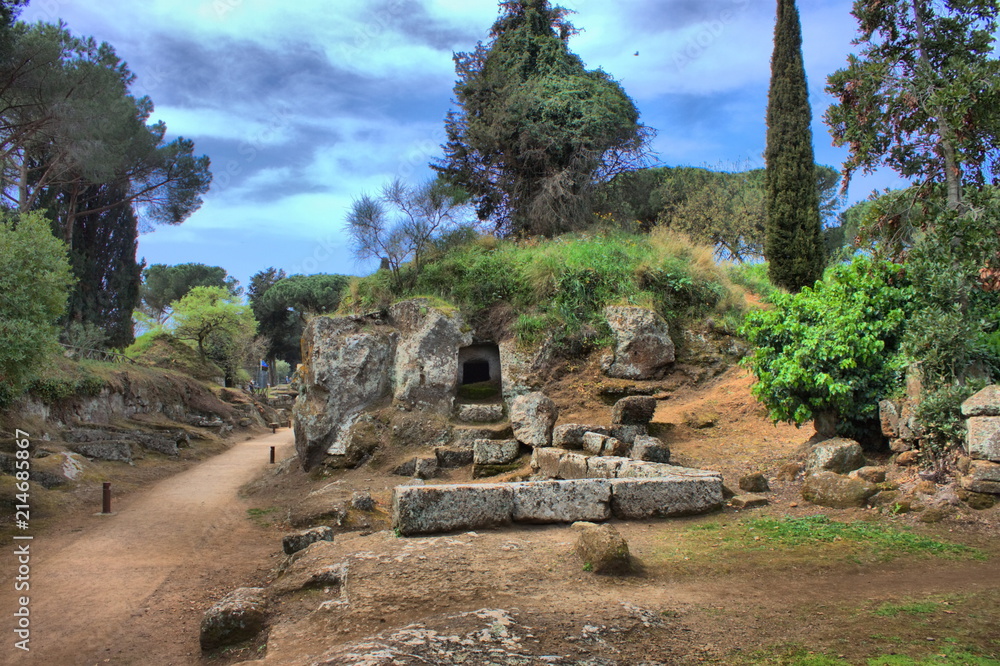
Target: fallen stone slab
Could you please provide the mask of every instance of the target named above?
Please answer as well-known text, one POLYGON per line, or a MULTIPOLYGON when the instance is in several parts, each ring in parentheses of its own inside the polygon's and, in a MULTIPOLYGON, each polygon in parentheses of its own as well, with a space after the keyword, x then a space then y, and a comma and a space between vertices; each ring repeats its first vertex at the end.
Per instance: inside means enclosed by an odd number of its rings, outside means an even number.
POLYGON ((328 526, 319 526, 283 537, 282 542, 283 550, 286 555, 291 555, 319 541, 333 541, 334 537, 334 533, 332 528, 328 526))
POLYGON ((98 441, 94 442, 78 443, 70 446, 71 450, 90 459, 118 462, 132 463, 132 455, 131 446, 128 441, 98 441))
POLYGON ((734 496, 729 502, 732 507, 736 509, 746 509, 762 507, 769 505, 769 500, 765 495, 751 493, 749 494, 734 496))
POLYGON ((466 423, 493 423, 499 421, 503 418, 503 404, 461 404, 456 409, 456 416, 459 421, 466 423))
POLYGON ((697 469, 678 466, 625 459, 618 471, 617 478, 648 478, 671 477, 702 478, 711 478, 718 479, 720 483, 722 478, 720 473, 714 471, 697 469))
POLYGON ((573 424, 562 424, 555 427, 553 431, 553 446, 565 449, 581 449, 583 446, 583 437, 586 432, 593 432, 606 435, 610 434, 609 430, 597 425, 573 424))
POLYGON ((542 523, 573 522, 582 520, 591 521, 601 521, 610 518, 611 487, 608 481, 592 479, 572 480, 513 483, 514 500, 512 517, 515 522, 542 523))
POLYGON ((610 479, 617 478, 621 465, 629 460, 619 456, 594 456, 587 459, 587 469, 589 477, 599 479, 610 479))
POLYGON ((968 474, 960 478, 960 484, 963 489, 973 492, 985 494, 1000 494, 1000 464, 987 461, 977 460, 971 462, 968 474))
POLYGON ((256 636, 264 627, 266 620, 266 597, 264 588, 239 588, 215 604, 204 614, 200 628, 200 642, 202 651, 206 651, 242 642, 256 636))
POLYGON ((620 478, 610 481, 612 488, 612 512, 615 517, 622 519, 643 519, 657 517, 670 517, 699 514, 719 509, 723 502, 722 484, 721 477, 700 477, 673 476, 667 477, 640 479, 624 479, 620 478))
POLYGON ((511 522, 513 510, 513 493, 512 484, 470 484, 466 485, 401 486, 394 488, 392 500, 393 527, 402 535, 422 534, 475 529, 503 525, 511 522))

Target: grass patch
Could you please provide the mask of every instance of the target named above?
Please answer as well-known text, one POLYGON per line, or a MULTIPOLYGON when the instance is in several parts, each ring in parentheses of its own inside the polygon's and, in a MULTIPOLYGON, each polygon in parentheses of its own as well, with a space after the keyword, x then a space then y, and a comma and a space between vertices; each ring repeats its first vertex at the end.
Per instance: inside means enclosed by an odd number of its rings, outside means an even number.
POLYGON ((280 507, 267 507, 265 508, 253 508, 247 509, 248 518, 257 525, 263 527, 267 527, 274 523, 276 516, 272 517, 272 515, 279 511, 280 507))
POLYGON ((867 666, 1000 666, 1000 660, 988 656, 984 656, 948 646, 934 653, 916 657, 892 654, 873 657, 860 661, 849 661, 835 655, 810 652, 801 648, 779 648, 756 651, 751 654, 727 660, 727 663, 766 666, 850 666, 854 664, 863 664, 867 666))
POLYGON ((927 601, 922 602, 914 602, 899 604, 887 603, 883 604, 873 612, 873 615, 881 617, 895 617, 901 614, 917 615, 928 614, 932 614, 940 610, 940 604, 935 602, 927 601))

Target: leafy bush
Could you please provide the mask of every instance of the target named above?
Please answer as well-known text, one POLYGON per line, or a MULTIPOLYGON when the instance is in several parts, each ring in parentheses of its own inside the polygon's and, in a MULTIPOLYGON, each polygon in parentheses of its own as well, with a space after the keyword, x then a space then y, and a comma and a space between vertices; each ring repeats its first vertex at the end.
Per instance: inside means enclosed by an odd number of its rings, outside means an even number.
POLYGON ((965 417, 961 413, 961 404, 984 386, 984 382, 973 382, 963 385, 945 385, 925 391, 916 407, 916 416, 925 432, 924 443, 930 445, 930 453, 939 454, 950 447, 959 447, 963 445, 967 430, 965 417))
POLYGON ((903 279, 899 265, 857 258, 852 263, 830 267, 824 280, 796 295, 777 294, 773 297, 774 309, 750 312, 741 332, 756 349, 745 361, 758 380, 752 391, 769 410, 772 420, 800 424, 818 415, 829 414, 838 417, 838 431, 846 435, 857 435, 877 413, 877 403, 901 384, 903 363, 899 350, 904 323, 912 308, 914 289, 903 279))

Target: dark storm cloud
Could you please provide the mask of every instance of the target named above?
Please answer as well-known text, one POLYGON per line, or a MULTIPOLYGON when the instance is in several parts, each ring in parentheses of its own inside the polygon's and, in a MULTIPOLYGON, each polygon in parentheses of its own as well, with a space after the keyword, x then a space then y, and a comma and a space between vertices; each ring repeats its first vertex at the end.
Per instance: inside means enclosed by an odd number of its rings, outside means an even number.
POLYGON ((437 19, 428 12, 425 3, 415 0, 381 0, 373 4, 370 11, 363 17, 361 30, 375 31, 386 28, 398 33, 414 43, 424 45, 439 51, 449 52, 457 49, 464 50, 473 48, 476 42, 485 38, 486 34, 483 30, 465 30, 437 19))

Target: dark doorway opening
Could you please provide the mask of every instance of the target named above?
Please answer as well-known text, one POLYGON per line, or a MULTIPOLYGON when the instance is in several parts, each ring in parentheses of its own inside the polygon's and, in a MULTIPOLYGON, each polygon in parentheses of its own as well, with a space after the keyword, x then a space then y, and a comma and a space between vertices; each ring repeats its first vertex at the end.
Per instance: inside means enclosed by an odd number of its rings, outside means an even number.
POLYGON ((487 382, 491 380, 490 371, 490 364, 488 360, 480 359, 467 360, 463 365, 462 384, 464 385, 482 382, 487 382))

